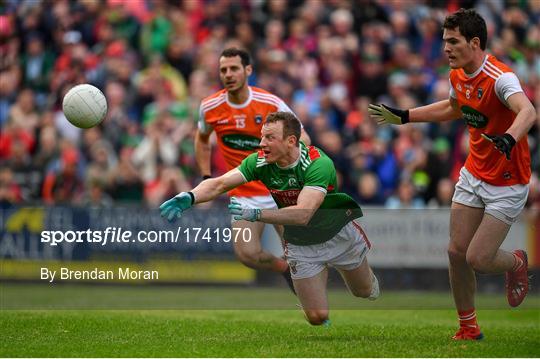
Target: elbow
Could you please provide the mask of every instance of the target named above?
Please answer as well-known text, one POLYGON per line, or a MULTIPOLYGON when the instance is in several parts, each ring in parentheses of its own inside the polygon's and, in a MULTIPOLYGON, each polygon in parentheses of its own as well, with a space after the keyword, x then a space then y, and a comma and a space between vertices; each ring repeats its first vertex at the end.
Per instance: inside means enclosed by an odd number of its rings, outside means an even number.
POLYGON ((198 130, 197 131, 195 135, 195 143, 200 145, 209 146, 210 144, 210 140, 209 142, 210 137, 209 135, 203 134, 198 130))
POLYGON ((527 110, 528 118, 530 119, 529 124, 529 129, 536 123, 540 124, 540 117, 533 106, 531 105, 527 110))
POLYGON ((227 191, 227 189, 224 182, 221 177, 217 177, 219 178, 210 178, 204 181, 211 181, 211 188, 214 188, 216 192, 218 195, 227 191))
POLYGON ((302 210, 300 210, 300 216, 299 216, 297 221, 297 225, 303 226, 307 226, 311 220, 311 219, 313 216, 314 212, 304 209, 302 210))
POLYGON ((532 105, 525 108, 520 111, 520 114, 523 113, 523 118, 527 120, 523 121, 524 125, 524 131, 523 136, 527 136, 527 134, 534 125, 536 123, 540 124, 540 118, 536 112, 535 108, 532 105))

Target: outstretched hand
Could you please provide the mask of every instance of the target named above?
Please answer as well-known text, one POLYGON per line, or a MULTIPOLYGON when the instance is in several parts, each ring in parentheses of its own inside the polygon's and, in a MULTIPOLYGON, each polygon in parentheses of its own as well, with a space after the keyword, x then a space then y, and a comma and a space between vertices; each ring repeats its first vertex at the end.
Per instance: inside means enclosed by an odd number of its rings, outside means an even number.
POLYGON ((166 201, 159 207, 160 211, 162 217, 166 218, 169 222, 173 222, 176 218, 180 218, 185 211, 192 207, 194 200, 193 194, 190 192, 181 192, 176 196, 166 201))
POLYGON ((368 108, 368 112, 371 118, 375 119, 379 125, 386 124, 391 124, 398 125, 405 124, 409 122, 409 110, 405 110, 395 109, 387 106, 383 104, 378 105, 376 104, 369 104, 368 108))

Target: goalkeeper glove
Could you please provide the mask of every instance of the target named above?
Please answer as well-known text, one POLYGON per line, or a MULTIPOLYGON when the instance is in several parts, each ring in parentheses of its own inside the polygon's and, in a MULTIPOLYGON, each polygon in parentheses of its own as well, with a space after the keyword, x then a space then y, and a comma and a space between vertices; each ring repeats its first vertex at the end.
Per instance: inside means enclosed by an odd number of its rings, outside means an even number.
POLYGON ((392 108, 387 106, 383 104, 379 105, 373 104, 369 104, 368 108, 368 112, 372 118, 376 120, 379 125, 386 124, 393 124, 398 125, 405 124, 409 122, 409 110, 401 110, 392 108))
POLYGON ((259 221, 261 214, 261 209, 243 208, 239 202, 234 198, 236 197, 231 197, 230 203, 228 206, 230 214, 232 214, 234 220, 246 220, 252 222, 259 221))
POLYGON ((174 218, 179 218, 182 216, 183 212, 191 208, 194 203, 194 196, 192 192, 182 192, 174 197, 166 201, 159 207, 161 216, 167 218, 170 223, 176 219, 174 218))
POLYGON ((510 160, 510 154, 516 142, 512 135, 506 133, 502 135, 498 135, 480 134, 483 138, 491 142, 495 145, 496 149, 500 152, 505 155, 507 160, 510 160))

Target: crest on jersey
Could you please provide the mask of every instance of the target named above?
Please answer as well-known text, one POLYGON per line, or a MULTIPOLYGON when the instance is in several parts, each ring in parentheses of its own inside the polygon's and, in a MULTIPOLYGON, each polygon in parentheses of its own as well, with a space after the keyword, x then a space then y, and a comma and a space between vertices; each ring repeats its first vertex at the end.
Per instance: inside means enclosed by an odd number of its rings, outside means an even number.
POLYGON ((480 99, 481 99, 483 94, 483 90, 482 88, 478 88, 477 96, 479 100, 480 99))
POLYGON ((292 177, 288 179, 289 186, 293 187, 297 187, 298 185, 297 179, 293 177, 292 177))
POLYGON ((261 114, 257 114, 257 116, 256 114, 254 118, 256 123, 257 124, 261 124, 263 120, 263 116, 261 114))

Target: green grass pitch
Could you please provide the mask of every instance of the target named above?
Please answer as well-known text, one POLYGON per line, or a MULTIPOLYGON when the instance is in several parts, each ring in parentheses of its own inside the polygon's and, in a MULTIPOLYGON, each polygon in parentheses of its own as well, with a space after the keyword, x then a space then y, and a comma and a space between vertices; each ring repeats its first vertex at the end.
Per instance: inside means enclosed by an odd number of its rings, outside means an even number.
POLYGON ((502 294, 478 296, 478 317, 486 338, 480 342, 454 342, 449 339, 457 324, 449 293, 387 292, 375 303, 352 297, 343 290, 330 291, 332 327, 328 328, 309 326, 295 307, 295 297, 285 289, 168 287, 60 286, 53 288, 41 285, 1 284, 0 289, 2 311, 0 317, 0 357, 209 357, 504 357, 538 357, 540 353, 540 297, 531 295, 519 309, 509 309, 502 294))

